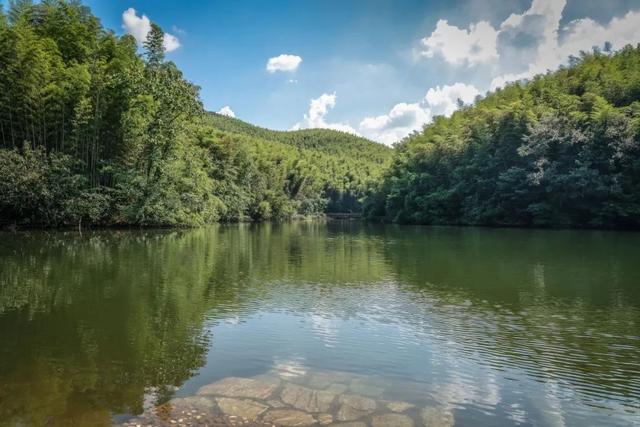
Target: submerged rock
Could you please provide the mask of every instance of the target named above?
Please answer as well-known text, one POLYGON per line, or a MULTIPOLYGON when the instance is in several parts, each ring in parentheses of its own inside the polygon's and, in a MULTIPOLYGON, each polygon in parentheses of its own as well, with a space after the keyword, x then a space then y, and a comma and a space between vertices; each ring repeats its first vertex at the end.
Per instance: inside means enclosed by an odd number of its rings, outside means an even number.
POLYGON ((330 427, 368 427, 366 423, 357 421, 354 421, 350 422, 345 422, 333 424, 330 425, 330 427))
POLYGON ((307 412, 328 412, 332 404, 339 393, 332 390, 315 390, 293 384, 287 384, 281 392, 281 400, 285 403, 307 412))
POLYGON ((360 410, 369 410, 373 411, 376 407, 376 403, 374 400, 367 397, 356 395, 351 394, 347 394, 340 397, 340 401, 341 403, 360 410))
POLYGON ((409 417, 405 415, 397 414, 383 414, 385 415, 375 416, 372 419, 372 427, 414 427, 415 425, 414 421, 409 417))
POLYGON ((271 384, 260 381, 254 379, 246 378, 229 377, 212 384, 206 385, 200 388, 197 393, 199 395, 212 395, 228 397, 245 398, 250 398, 264 400, 270 397, 273 392, 279 387, 275 384, 271 384))
POLYGON ((269 372, 271 373, 262 374, 254 376, 251 379, 262 382, 268 384, 272 384, 276 386, 280 386, 282 382, 281 378, 279 378, 275 373, 269 372))
POLYGON ((373 400, 363 396, 353 395, 342 395, 339 400, 341 404, 337 414, 337 419, 340 421, 353 421, 368 415, 374 412, 376 408, 376 402, 373 400))
POLYGON ((313 388, 320 389, 324 389, 336 385, 341 384, 345 385, 349 383, 355 377, 349 373, 341 372, 335 372, 327 371, 325 372, 320 372, 314 373, 308 381, 308 385, 313 388))
POLYGON ((282 408, 287 406, 282 402, 279 400, 275 399, 271 399, 266 402, 270 407, 275 408, 282 408))
POLYGON ((339 395, 344 393, 348 390, 348 386, 343 384, 335 383, 334 383, 323 389, 323 390, 332 392, 339 395))
POLYGON ((423 409, 420 414, 421 418, 423 422, 426 427, 450 427, 454 425, 454 418, 452 413, 441 408, 435 407, 429 407, 423 409))
POLYGON ((356 394, 361 395, 377 398, 381 397, 384 392, 384 387, 385 385, 383 381, 373 378, 356 378, 351 381, 349 388, 351 392, 356 394))
POLYGON ((206 409, 208 410, 213 408, 214 404, 214 400, 207 396, 186 396, 188 397, 176 398, 172 399, 168 402, 171 407, 175 409, 190 408, 206 409))
POLYGON ((326 413, 322 413, 324 414, 319 414, 317 417, 318 423, 321 425, 328 425, 332 423, 333 421, 333 415, 326 413))
POLYGON ((285 361, 277 364, 269 373, 274 374, 283 379, 289 381, 298 380, 306 376, 308 372, 306 367, 299 363, 295 361, 285 361))
MULTIPOLYGON (((170 426, 217 427, 228 426, 229 424, 223 415, 222 415, 213 410, 214 401, 210 402, 211 408, 195 408, 192 406, 186 406, 185 402, 191 398, 178 398, 164 404, 148 409, 142 414, 120 425, 124 427, 159 426, 170 426)), ((264 425, 256 423, 256 427, 264 425)))
POLYGON ((286 427, 309 426, 316 424, 316 419, 311 415, 302 411, 290 409, 273 409, 264 414, 263 421, 273 424, 273 425, 286 427))
POLYGON ((220 409, 225 415, 241 417, 241 418, 253 421, 257 419, 259 415, 266 411, 269 407, 260 403, 247 399, 242 399, 226 398, 217 398, 216 401, 220 409))
POLYGON ((385 406, 391 411, 399 413, 404 412, 415 407, 416 406, 412 404, 407 402, 395 401, 386 401, 388 402, 384 402, 385 406))

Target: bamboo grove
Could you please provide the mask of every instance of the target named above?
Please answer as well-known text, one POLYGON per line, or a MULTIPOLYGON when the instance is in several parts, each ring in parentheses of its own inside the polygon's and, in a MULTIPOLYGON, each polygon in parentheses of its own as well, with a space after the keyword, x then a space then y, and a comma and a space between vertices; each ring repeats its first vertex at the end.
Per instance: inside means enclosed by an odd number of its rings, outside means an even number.
POLYGON ((313 215, 329 210, 359 210, 362 197, 390 158, 391 150, 367 140, 334 131, 305 133, 308 144, 296 144, 296 137, 270 138, 224 124, 225 117, 216 118, 203 112, 198 88, 186 80, 179 69, 164 57, 162 31, 155 23, 142 49, 129 34, 120 37, 103 28, 87 7, 75 0, 9 1, 8 10, 0 15, 0 225, 59 226, 80 224, 168 226, 175 225, 198 225, 219 221, 283 219, 298 215, 313 215), (341 143, 345 151, 325 149, 341 143))
POLYGON ((393 164, 367 201, 366 212, 371 217, 383 216, 392 221, 408 223, 470 225, 607 228, 640 228, 640 47, 628 46, 617 52, 597 50, 572 58, 569 65, 555 72, 537 76, 530 81, 513 83, 458 111, 451 118, 438 117, 433 123, 396 145, 393 164))

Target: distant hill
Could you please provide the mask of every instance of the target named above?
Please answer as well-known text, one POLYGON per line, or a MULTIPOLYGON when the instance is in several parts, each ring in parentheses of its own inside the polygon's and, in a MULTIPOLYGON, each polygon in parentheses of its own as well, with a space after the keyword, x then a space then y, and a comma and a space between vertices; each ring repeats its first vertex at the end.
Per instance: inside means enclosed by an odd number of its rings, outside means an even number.
POLYGON ((312 149, 327 153, 351 156, 358 158, 365 156, 367 160, 378 162, 385 162, 391 157, 392 149, 382 144, 345 132, 328 129, 305 129, 293 131, 277 131, 259 127, 238 119, 210 112, 208 119, 211 125, 223 131, 256 137, 260 139, 280 142, 300 148, 312 149))
POLYGON ((295 164, 294 168, 308 177, 308 182, 321 187, 321 197, 327 200, 323 211, 329 213, 360 213, 362 209, 361 201, 372 186, 380 180, 383 172, 391 162, 393 150, 379 143, 344 132, 326 129, 309 129, 293 131, 278 131, 262 128, 237 119, 215 113, 208 113, 204 119, 205 126, 216 130, 215 140, 228 141, 245 148, 254 158, 267 159, 271 164, 288 163, 295 164))

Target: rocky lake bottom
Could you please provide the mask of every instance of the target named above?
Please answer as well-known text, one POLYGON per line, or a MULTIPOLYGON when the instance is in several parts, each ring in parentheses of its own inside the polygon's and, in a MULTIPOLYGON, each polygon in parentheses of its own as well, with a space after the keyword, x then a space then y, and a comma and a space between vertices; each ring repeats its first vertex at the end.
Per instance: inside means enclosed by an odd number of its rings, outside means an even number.
POLYGON ((163 404, 149 407, 144 413, 121 423, 120 427, 155 426, 285 426, 400 427, 424 426, 429 427, 448 427, 454 425, 453 413, 444 407, 433 404, 394 400, 388 392, 393 385, 381 378, 334 371, 295 374, 290 372, 272 371, 252 378, 228 377, 202 387, 194 395, 175 398, 163 404))

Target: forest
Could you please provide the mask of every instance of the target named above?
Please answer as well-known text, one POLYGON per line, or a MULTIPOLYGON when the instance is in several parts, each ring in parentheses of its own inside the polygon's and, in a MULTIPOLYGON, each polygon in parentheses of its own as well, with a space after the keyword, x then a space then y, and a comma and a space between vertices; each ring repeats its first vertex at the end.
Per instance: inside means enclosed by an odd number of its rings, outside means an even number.
POLYGON ((463 106, 450 117, 436 117, 434 121, 390 148, 354 135, 327 129, 273 131, 204 110, 197 86, 187 81, 176 65, 164 57, 162 28, 154 24, 142 50, 131 35, 119 36, 104 27, 88 8, 74 0, 14 0, 0 16, 0 227, 46 227, 96 225, 195 226, 217 222, 277 220, 335 212, 363 213, 367 218, 402 223, 506 226, 640 228, 640 47, 629 46, 617 52, 595 50, 570 59, 570 65, 526 81, 513 83, 477 99, 472 106, 463 106))
POLYGON ((256 221, 335 212, 361 211, 361 201, 390 161, 392 151, 385 146, 341 132, 329 130, 308 130, 293 132, 272 132, 204 111, 199 95, 199 88, 186 80, 175 64, 165 59, 162 29, 154 24, 140 55, 133 36, 120 37, 102 27, 99 20, 77 0, 47 0, 36 3, 29 0, 10 1, 7 12, 0 12, 0 199, 0 226, 51 226, 86 225, 194 226, 222 221, 256 221))
POLYGON ((616 53, 596 50, 571 58, 569 65, 555 72, 537 76, 529 81, 513 83, 475 102, 473 106, 463 107, 449 118, 439 117, 431 124, 397 144, 392 165, 366 202, 365 211, 369 217, 383 217, 399 223, 472 225, 598 228, 640 228, 640 47, 628 46, 616 53))

